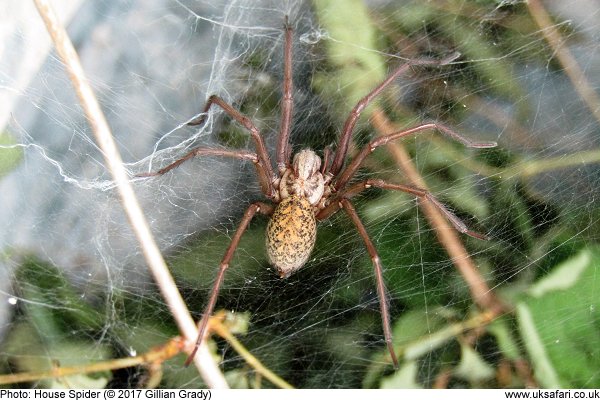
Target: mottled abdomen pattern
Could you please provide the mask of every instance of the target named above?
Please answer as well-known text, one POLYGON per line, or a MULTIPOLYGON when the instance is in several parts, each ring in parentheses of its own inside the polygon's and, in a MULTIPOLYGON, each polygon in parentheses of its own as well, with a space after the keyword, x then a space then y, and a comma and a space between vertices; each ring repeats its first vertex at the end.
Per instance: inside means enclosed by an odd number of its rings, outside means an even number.
POLYGON ((307 199, 298 195, 293 195, 282 200, 276 208, 273 213, 267 227, 266 244, 269 260, 277 269, 282 278, 286 278, 303 266, 310 256, 316 240, 316 222, 313 207, 307 199))

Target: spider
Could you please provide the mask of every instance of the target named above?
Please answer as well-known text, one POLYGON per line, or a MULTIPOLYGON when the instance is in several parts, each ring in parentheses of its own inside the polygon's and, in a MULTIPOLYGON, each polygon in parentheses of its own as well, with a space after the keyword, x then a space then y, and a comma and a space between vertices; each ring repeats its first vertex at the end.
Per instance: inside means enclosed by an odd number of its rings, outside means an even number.
POLYGON ((304 149, 295 154, 291 162, 291 150, 289 141, 293 107, 292 46, 292 28, 286 16, 284 23, 284 61, 283 98, 281 104, 281 120, 276 149, 276 171, 274 171, 263 137, 253 122, 246 116, 216 95, 210 96, 198 118, 188 125, 202 125, 212 105, 219 107, 228 115, 249 131, 256 147, 255 151, 218 149, 199 147, 195 148, 179 159, 158 171, 139 174, 145 177, 162 175, 194 157, 207 155, 227 157, 249 161, 254 164, 262 193, 273 203, 254 202, 246 210, 220 264, 219 269, 200 323, 198 337, 194 348, 185 362, 186 366, 190 364, 203 338, 209 318, 213 312, 224 276, 242 235, 255 215, 259 213, 270 217, 266 232, 266 248, 269 261, 277 270, 281 278, 286 278, 305 265, 310 256, 316 240, 317 222, 326 219, 341 209, 347 213, 363 240, 373 264, 385 341, 393 364, 396 369, 400 366, 393 347, 387 298, 382 269, 382 264, 375 247, 350 200, 354 196, 370 187, 406 192, 431 203, 441 211, 458 231, 479 239, 486 239, 485 235, 469 230, 465 224, 430 193, 418 187, 389 183, 379 179, 371 179, 348 185, 367 156, 377 148, 387 143, 412 134, 435 130, 469 147, 476 148, 489 148, 497 146, 495 142, 474 142, 458 134, 448 127, 439 123, 428 123, 376 138, 369 143, 345 166, 346 158, 354 127, 362 112, 377 96, 399 76, 413 66, 432 65, 444 65, 456 59, 456 54, 441 60, 420 59, 408 62, 399 67, 354 106, 345 123, 335 153, 327 147, 323 153, 323 160, 311 149, 304 149))

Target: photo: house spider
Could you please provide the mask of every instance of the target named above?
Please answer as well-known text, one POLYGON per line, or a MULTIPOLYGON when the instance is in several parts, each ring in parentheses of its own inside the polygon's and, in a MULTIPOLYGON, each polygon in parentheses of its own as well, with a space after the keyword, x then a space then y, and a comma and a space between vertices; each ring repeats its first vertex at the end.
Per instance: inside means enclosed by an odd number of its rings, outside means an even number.
POLYGON ((194 348, 186 360, 186 366, 191 362, 204 336, 209 318, 213 312, 225 273, 242 236, 252 219, 257 213, 270 216, 266 232, 266 248, 269 261, 277 270, 281 278, 286 278, 302 267, 309 259, 316 240, 317 224, 342 209, 347 213, 363 240, 373 265, 385 341, 394 367, 398 369, 399 363, 393 347, 387 297, 380 258, 374 245, 350 200, 354 196, 370 187, 406 192, 423 201, 429 201, 444 214, 456 230, 479 239, 486 239, 484 235, 471 231, 462 221, 426 190, 413 186, 389 183, 379 179, 370 179, 349 184, 367 156, 380 146, 406 136, 427 131, 437 131, 471 148, 489 148, 497 146, 495 142, 474 142, 460 135, 448 127, 437 122, 424 124, 373 139, 350 160, 345 162, 355 125, 363 110, 387 87, 398 77, 414 66, 431 65, 444 65, 456 59, 456 54, 441 60, 422 59, 410 61, 399 67, 354 106, 345 122, 335 151, 326 148, 323 153, 323 160, 311 149, 303 149, 291 157, 291 147, 289 141, 293 110, 292 43, 292 29, 286 16, 284 26, 284 71, 281 106, 281 120, 275 153, 276 165, 274 169, 262 135, 252 121, 246 116, 216 95, 210 96, 199 117, 189 125, 202 125, 206 119, 208 110, 214 105, 220 108, 249 132, 255 145, 255 151, 219 149, 197 147, 179 159, 160 170, 139 175, 146 177, 162 175, 194 157, 211 155, 251 161, 255 166, 261 190, 270 203, 256 202, 248 206, 234 234, 222 260, 199 326, 199 334, 194 348))

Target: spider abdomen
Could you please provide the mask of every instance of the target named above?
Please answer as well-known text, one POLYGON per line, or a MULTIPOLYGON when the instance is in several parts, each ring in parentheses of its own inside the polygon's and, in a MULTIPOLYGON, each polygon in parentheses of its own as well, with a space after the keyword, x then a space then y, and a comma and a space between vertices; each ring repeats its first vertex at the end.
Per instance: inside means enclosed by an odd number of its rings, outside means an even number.
POLYGON ((286 278, 304 265, 310 256, 316 240, 316 221, 313 207, 305 197, 293 195, 282 200, 274 211, 268 224, 266 238, 267 254, 272 265, 276 267, 281 277, 286 278))

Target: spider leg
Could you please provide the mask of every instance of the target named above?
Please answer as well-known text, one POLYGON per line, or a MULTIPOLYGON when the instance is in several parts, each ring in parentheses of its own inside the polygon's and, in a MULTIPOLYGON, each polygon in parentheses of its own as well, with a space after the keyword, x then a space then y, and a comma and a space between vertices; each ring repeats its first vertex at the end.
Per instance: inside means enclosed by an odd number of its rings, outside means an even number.
POLYGON ((444 65, 450 63, 461 55, 458 53, 454 53, 449 56, 441 60, 419 59, 410 61, 402 65, 398 68, 368 94, 359 101, 354 107, 348 117, 344 125, 330 172, 335 175, 341 170, 347 153, 349 144, 355 125, 363 110, 388 86, 397 78, 413 66, 432 65, 444 65))
POLYGON ((243 234, 254 216, 258 212, 267 215, 272 213, 273 209, 270 205, 258 202, 251 204, 247 209, 235 233, 219 266, 219 270, 210 295, 209 300, 206 306, 199 326, 198 335, 195 346, 185 362, 186 367, 192 362, 200 344, 203 340, 209 319, 213 312, 221 285, 224 279, 224 275, 243 234))
POLYGON ((323 159, 322 163, 321 172, 324 176, 331 176, 329 173, 329 166, 332 153, 332 149, 329 145, 324 148, 323 155, 323 159))
POLYGON ((292 64, 292 28, 288 22, 288 18, 286 15, 284 23, 285 36, 284 49, 284 67, 283 90, 283 96, 281 104, 281 122, 277 148, 277 165, 280 175, 282 175, 289 163, 289 137, 292 117, 293 105, 293 87, 292 64))
POLYGON ((383 279, 383 275, 381 261, 373 244, 365 228, 352 204, 347 199, 343 198, 340 201, 340 206, 343 207, 353 222, 364 242, 373 264, 377 285, 377 289, 380 306, 384 336, 391 359, 395 369, 399 369, 399 364, 393 346, 390 320, 387 295, 383 279))
POLYGON ((462 136, 443 124, 437 123, 427 123, 418 126, 379 137, 373 140, 358 153, 358 154, 345 169, 341 172, 334 185, 336 190, 342 189, 352 177, 360 166, 366 157, 377 148, 390 142, 412 134, 420 133, 427 130, 435 130, 463 144, 467 147, 476 148, 489 148, 497 146, 497 142, 475 142, 462 136))
POLYGON ((267 196, 272 199, 274 193, 274 189, 272 183, 274 180, 274 174, 272 168, 271 161, 269 156, 263 139, 258 129, 251 120, 251 119, 237 110, 217 95, 211 95, 207 101, 203 109, 202 114, 199 118, 188 123, 188 125, 194 126, 203 124, 206 119, 208 111, 213 104, 221 108, 228 115, 239 123, 250 132, 256 146, 256 153, 268 180, 268 186, 269 188, 267 196))
MULTIPOLYGON (((470 230, 464 222, 448 209, 427 190, 413 186, 397 184, 391 184, 379 179, 369 179, 353 185, 340 193, 338 197, 349 199, 366 189, 372 187, 378 187, 382 189, 400 191, 412 194, 421 199, 431 202, 450 222, 457 231, 472 237, 482 240, 489 240, 489 236, 470 230)), ((338 202, 332 202, 317 215, 318 220, 326 219, 341 207, 338 202)))
POLYGON ((155 172, 148 172, 135 175, 138 177, 149 177, 162 175, 177 167, 186 161, 194 157, 204 155, 211 155, 229 157, 244 160, 249 160, 253 162, 256 168, 262 192, 267 196, 271 198, 271 181, 264 167, 256 153, 240 150, 215 149, 198 147, 193 149, 181 158, 161 169, 155 172))

